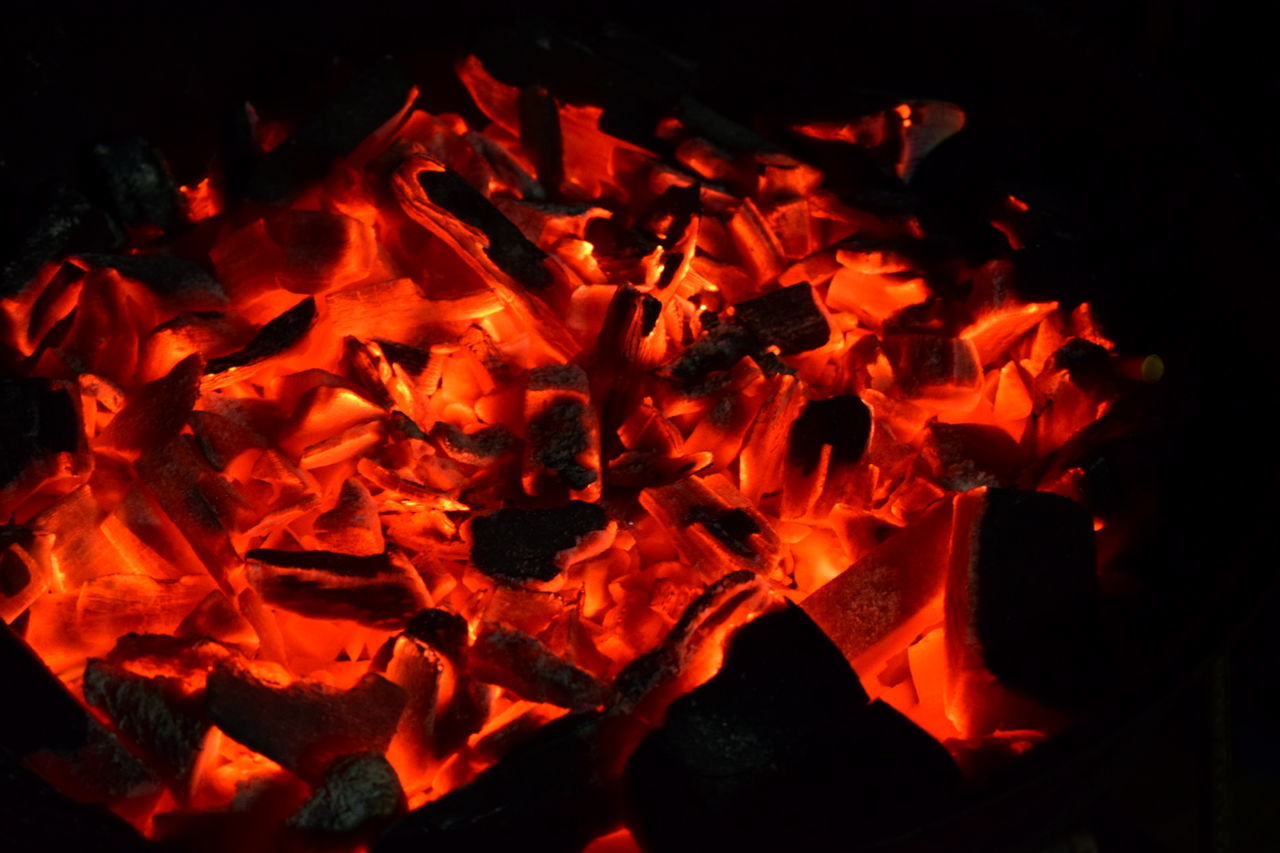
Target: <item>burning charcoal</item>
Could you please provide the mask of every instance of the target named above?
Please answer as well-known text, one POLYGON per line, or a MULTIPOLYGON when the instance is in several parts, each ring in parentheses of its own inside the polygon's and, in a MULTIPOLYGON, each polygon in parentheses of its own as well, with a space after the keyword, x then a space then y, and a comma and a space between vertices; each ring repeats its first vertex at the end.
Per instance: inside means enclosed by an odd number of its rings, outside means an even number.
POLYGON ((61 682, 7 624, 0 626, 0 655, 9 689, 23 700, 0 702, 0 746, 19 757, 37 749, 72 749, 83 744, 88 737, 89 717, 61 682))
POLYGON ((461 665, 469 642, 467 621, 455 613, 436 608, 422 611, 413 618, 404 630, 406 634, 429 645, 453 663, 461 665))
POLYGON ((266 756, 305 779, 320 782, 335 759, 365 751, 384 752, 391 740, 407 698, 402 688, 375 674, 367 674, 350 690, 341 691, 323 683, 297 682, 281 688, 255 676, 251 671, 222 664, 209 675, 205 701, 210 718, 229 736, 266 756))
POLYGON ((898 106, 897 111, 902 118, 903 148, 895 170, 904 181, 910 181, 916 169, 934 148, 961 130, 967 121, 964 111, 954 104, 939 101, 915 100, 898 106))
POLYGON ((441 702, 440 685, 445 668, 445 658, 427 644, 407 634, 403 634, 388 641, 374 657, 371 666, 384 674, 389 680, 403 688, 407 696, 407 703, 400 718, 395 738, 404 762, 410 772, 410 779, 425 774, 440 757, 436 748, 435 725, 441 702))
POLYGON ((581 368, 571 365, 539 367, 530 373, 525 399, 525 417, 528 433, 522 481, 526 492, 532 495, 553 494, 567 490, 569 497, 590 501, 598 499, 600 492, 599 430, 594 409, 590 405, 587 377, 581 368))
POLYGON ((716 474, 706 477, 692 477, 667 486, 644 489, 639 501, 653 517, 666 527, 678 547, 694 565, 709 571, 713 566, 721 571, 730 566, 765 574, 775 565, 782 545, 767 519, 743 497, 723 475, 716 474))
POLYGON ((65 383, 43 379, 16 379, 2 378, 0 382, 0 446, 5 450, 0 456, 0 487, 13 482, 29 463, 50 453, 75 452, 80 444, 80 419, 65 383))
POLYGON ((134 137, 95 145, 90 153, 94 176, 103 191, 108 208, 118 221, 128 228, 156 226, 168 231, 180 223, 178 193, 164 160, 144 139, 134 137))
POLYGON ((77 258, 94 266, 112 269, 126 278, 139 282, 174 306, 190 311, 213 310, 227 306, 228 296, 221 283, 200 265, 188 259, 166 254, 109 255, 103 254, 81 254, 77 258))
POLYGON ((151 765, 182 795, 195 770, 210 724, 204 716, 202 695, 189 691, 177 678, 141 676, 102 660, 90 659, 84 675, 84 697, 89 704, 104 711, 119 731, 144 750, 151 765))
POLYGON ((385 543, 376 503, 360 479, 353 477, 344 481, 336 505, 315 519, 314 528, 318 540, 329 549, 354 556, 370 556, 382 553, 385 549, 385 543))
POLYGON ((806 281, 738 303, 734 307, 734 319, 754 335, 760 347, 778 346, 781 355, 793 355, 824 346, 830 337, 830 330, 825 317, 816 305, 811 287, 806 281))
POLYGON ((965 737, 996 730, 1033 727, 1034 711, 1006 691, 1024 694, 1065 709, 1079 708, 1091 695, 1090 676, 1096 660, 1096 562, 1092 519, 1086 509, 1062 496, 1042 492, 989 489, 968 493, 958 505, 957 530, 946 587, 947 707, 965 737))
POLYGON ((468 670, 479 680, 508 688, 524 698, 537 702, 548 702, 572 709, 587 709, 601 705, 608 697, 608 690, 597 678, 558 657, 537 639, 522 632, 492 623, 484 623, 471 649, 468 659, 468 670))
POLYGON ((218 589, 209 593, 183 620, 175 630, 175 634, 180 637, 196 639, 209 638, 234 647, 250 649, 258 645, 259 640, 253 628, 226 594, 218 589))
POLYGON ((1016 482, 1026 461, 1026 453, 1007 431, 995 426, 979 424, 945 424, 936 422, 929 425, 925 454, 931 463, 939 484, 948 489, 963 491, 983 486, 1011 486, 1016 482))
POLYGON ((367 277, 376 252, 374 233, 362 222, 346 215, 310 210, 281 210, 245 225, 218 243, 210 253, 220 276, 234 295, 243 297, 281 288, 297 293, 310 294, 347 287, 367 277))
POLYGON ((204 369, 205 375, 213 375, 257 364, 273 356, 281 354, 295 345, 309 332, 316 318, 316 304, 314 298, 308 297, 263 326, 248 345, 236 353, 209 360, 204 369))
POLYGON ((33 557, 31 551, 35 542, 29 531, 20 541, 5 542, 5 529, 14 527, 0 524, 0 620, 10 624, 47 591, 50 578, 47 566, 33 557))
POLYGON ((866 404, 854 395, 843 395, 823 400, 811 400, 806 403, 799 416, 792 424, 788 440, 787 453, 789 462, 810 473, 818 466, 825 447, 830 447, 829 465, 852 465, 859 461, 866 449, 871 431, 871 414, 866 404))
POLYGON ((500 425, 488 426, 471 433, 466 433, 458 427, 442 422, 436 422, 428 435, 448 456, 456 461, 471 465, 484 466, 513 451, 517 445, 519 440, 506 428, 500 425))
POLYGON ((384 756, 376 751, 337 759, 326 772, 322 781, 311 797, 288 821, 287 825, 298 829, 328 832, 350 832, 371 823, 386 821, 405 808, 405 800, 399 779, 394 769, 384 756))
POLYGON ((612 789, 602 767, 604 760, 601 738, 607 719, 597 712, 582 712, 554 720, 468 784, 422 806, 391 826, 372 847, 374 853, 414 853, 423 849, 446 853, 504 849, 512 846, 541 853, 581 850, 591 839, 617 826, 618 818, 612 789))
POLYGON ((549 196, 558 196, 564 176, 563 153, 563 143, 558 106, 555 99, 543 86, 528 86, 521 89, 518 101, 521 144, 529 154, 533 162, 537 179, 549 196))
POLYGON ((925 334, 885 335, 882 344, 903 393, 908 396, 941 401, 970 399, 980 388, 983 376, 974 344, 970 340, 925 334))
POLYGON ((694 386, 713 372, 727 370, 757 349, 757 340, 750 330, 731 323, 719 323, 710 327, 709 331, 689 346, 671 368, 671 376, 684 386, 694 386))
POLYGON ((939 617, 937 603, 943 588, 953 526, 954 510, 952 500, 941 501, 911 525, 901 529, 853 565, 806 598, 802 606, 860 673, 878 672, 876 663, 888 648, 896 652, 939 617))
POLYGON ((412 87, 399 68, 390 62, 384 62, 360 72, 335 97, 285 141, 274 148, 259 161, 249 180, 248 195, 255 201, 267 203, 282 202, 302 189, 307 183, 324 175, 333 161, 350 153, 363 141, 404 108, 412 87))
POLYGON ((697 851, 713 849, 841 849, 852 838, 863 839, 871 827, 890 825, 929 804, 955 783, 959 774, 943 747, 888 706, 878 702, 869 705, 857 677, 838 650, 798 607, 788 603, 783 610, 762 616, 738 630, 731 639, 720 672, 713 679, 672 703, 662 726, 647 736, 630 758, 624 775, 628 800, 627 824, 645 849, 659 851, 697 851))
POLYGON ((203 456, 215 470, 222 471, 240 454, 251 449, 264 449, 267 445, 266 439, 247 425, 215 412, 197 410, 190 413, 189 420, 203 456))
POLYGON ((402 626, 429 602, 421 577, 398 553, 387 552, 366 556, 357 556, 329 551, 291 551, 256 549, 245 554, 248 564, 246 576, 250 583, 269 604, 318 619, 347 619, 375 627, 394 628, 402 626))
POLYGON ((74 251, 106 251, 116 248, 122 239, 117 227, 105 214, 95 210, 79 191, 59 185, 49 192, 48 197, 34 204, 34 213, 27 222, 17 228, 5 241, 0 253, 0 298, 7 298, 21 293, 46 264, 59 259, 74 251))
POLYGON ((198 396, 200 378, 204 365, 203 358, 197 353, 184 358, 164 377, 144 385, 112 420, 97 438, 95 445, 110 447, 130 453, 163 446, 176 437, 186 423, 198 396))
POLYGON ((489 576, 510 581, 549 581, 588 551, 597 552, 605 538, 611 539, 609 522, 600 506, 580 501, 570 501, 565 507, 533 510, 506 508, 487 516, 478 516, 471 521, 471 558, 474 565, 489 576))

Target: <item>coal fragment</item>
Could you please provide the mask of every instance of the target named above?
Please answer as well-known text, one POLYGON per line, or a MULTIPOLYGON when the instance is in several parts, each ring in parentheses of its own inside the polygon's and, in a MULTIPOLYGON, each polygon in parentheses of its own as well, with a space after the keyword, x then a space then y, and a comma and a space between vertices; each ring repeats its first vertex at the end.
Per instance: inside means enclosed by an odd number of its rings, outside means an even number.
POLYGON ((403 72, 392 62, 386 61, 361 71, 321 109, 300 127, 294 134, 261 158, 249 178, 247 191, 250 198, 257 202, 274 203, 283 201, 325 173, 334 161, 350 153, 403 107, 411 87, 403 72))
POLYGON ((756 552, 750 542, 750 536, 761 532, 761 528, 754 518, 740 508, 724 510, 695 506, 685 519, 686 524, 701 524, 728 548, 735 553, 748 558, 756 556, 756 552))
POLYGON ((713 326, 689 346, 671 368, 671 376, 682 384, 692 385, 703 379, 710 373, 729 369, 758 348, 756 337, 747 329, 732 323, 720 323, 713 326))
POLYGON ((0 486, 10 483, 19 476, 27 464, 49 453, 74 452, 80 443, 79 418, 68 390, 59 383, 51 380, 30 378, 12 379, 0 379, 0 458, 0 486))
POLYGON ((189 310, 211 310, 228 304, 228 297, 223 285, 198 263, 189 259, 166 254, 113 255, 109 254, 81 253, 78 258, 95 266, 113 269, 125 277, 140 282, 157 295, 189 310))
POLYGON ((0 659, 8 688, 18 700, 0 702, 0 747, 19 756, 40 748, 73 748, 84 743, 88 735, 89 719, 84 710, 60 681, 8 625, 0 625, 0 659))
POLYGON ((872 829, 919 810, 955 783, 959 774, 943 747, 887 705, 877 702, 869 705, 857 677, 839 651, 799 608, 788 603, 784 609, 761 616, 737 631, 730 642, 720 674, 671 704, 663 726, 651 732, 634 752, 624 772, 628 825, 644 849, 654 851, 696 851, 714 849, 847 849, 853 839, 862 840, 872 829))
POLYGON ((314 618, 350 620, 376 627, 399 628, 429 602, 421 578, 411 565, 397 554, 385 552, 372 555, 359 556, 331 551, 288 551, 256 548, 245 555, 248 565, 246 577, 267 603, 314 618))
POLYGON ((857 396, 849 394, 822 400, 812 400, 806 403, 799 417, 793 422, 788 441, 788 460, 799 467, 807 474, 815 470, 819 464, 823 446, 831 446, 830 464, 854 464, 861 458, 866 449, 870 436, 872 420, 869 408, 857 396))
POLYGON ((429 436, 451 458, 457 461, 473 465, 485 465, 514 450, 518 442, 517 437, 501 424, 490 425, 472 433, 466 433, 460 428, 444 422, 437 422, 431 429, 429 436))
POLYGON ((1016 482, 1027 459, 1026 451, 1002 428, 984 424, 948 424, 935 422, 929 425, 925 455, 931 463, 939 483, 946 488, 962 491, 983 486, 1011 486, 1016 482))
POLYGON ((556 655, 537 639, 523 632, 492 623, 485 623, 481 628, 468 656, 468 670, 476 679, 508 688, 524 698, 536 702, 547 702, 572 709, 584 710, 602 705, 609 696, 606 686, 594 676, 576 667, 556 655))
POLYGON ((109 211, 126 227, 158 226, 167 231, 181 223, 177 188, 162 157, 146 140, 137 136, 94 145, 90 153, 93 176, 109 211))
POLYGON ((544 86, 533 86, 521 87, 517 103, 521 144, 532 158, 537 179, 549 196, 558 196, 564 175, 563 154, 563 142, 559 109, 555 99, 544 86))
POLYGON ((551 271, 544 263, 548 255, 525 237, 523 233, 484 196, 457 173, 451 170, 422 170, 417 173, 418 181, 431 203, 443 208, 462 222, 483 232, 488 239, 488 246, 484 247, 485 253, 493 263, 529 290, 539 291, 549 287, 553 280, 551 271))
POLYGON ((103 430, 98 439, 99 444, 129 451, 139 451, 163 446, 178 435, 187 422, 198 395, 203 359, 197 352, 177 363, 167 375, 143 385, 103 430))
POLYGON ((327 832, 351 832, 373 822, 385 821, 404 809, 405 799, 399 779, 393 767, 381 753, 369 752, 338 759, 328 768, 320 785, 298 811, 289 818, 287 825, 299 829, 327 832))
POLYGON ((0 299, 20 293, 39 272, 42 266, 76 251, 108 251, 117 247, 122 239, 117 225, 104 213, 95 209, 80 191, 61 185, 52 188, 41 198, 32 204, 30 217, 6 235, 0 248, 0 299))
POLYGON ((582 849, 594 838, 616 827, 618 820, 617 805, 603 766, 602 736, 608 719, 598 711, 567 715, 548 724, 468 784, 413 811, 392 826, 371 846, 374 853, 413 853, 427 849, 439 853, 472 853, 479 850, 519 849, 533 853, 568 853, 582 849))
POLYGON ((555 577, 561 570, 556 557, 562 552, 572 549, 588 534, 606 528, 607 521, 604 511, 597 505, 574 500, 562 507, 545 509, 527 509, 506 508, 487 516, 476 517, 471 523, 472 539, 471 559, 475 566, 488 575, 498 578, 518 581, 529 580, 546 581, 555 577))
POLYGON ((230 369, 250 365, 279 354, 290 348, 305 336, 316 320, 316 305, 314 297, 308 297, 264 325, 244 348, 232 354, 209 360, 204 369, 205 375, 220 373, 230 369))
POLYGON ((469 641, 469 630, 466 620, 458 614, 438 608, 433 608, 419 613, 411 619, 404 633, 430 646, 452 662, 459 665, 462 661, 469 641))
POLYGON ((561 481, 574 490, 585 489, 598 479, 598 473, 579 463, 578 459, 590 446, 590 436, 583 420, 588 408, 579 400, 567 397, 555 401, 540 411, 537 417, 528 424, 530 453, 533 461, 556 474, 561 481))
POLYGON ((330 765, 339 757, 370 751, 384 752, 392 739, 406 699, 403 689, 378 675, 369 673, 346 692, 321 683, 300 682, 278 688, 245 670, 221 664, 207 678, 206 705, 210 718, 229 736, 287 768, 306 780, 321 781, 330 765))
POLYGON ((777 346, 782 355, 792 355, 818 348, 826 344, 830 336, 830 330, 825 317, 817 306, 809 282, 801 282, 734 304, 734 316, 736 321, 752 332, 761 347, 777 346))

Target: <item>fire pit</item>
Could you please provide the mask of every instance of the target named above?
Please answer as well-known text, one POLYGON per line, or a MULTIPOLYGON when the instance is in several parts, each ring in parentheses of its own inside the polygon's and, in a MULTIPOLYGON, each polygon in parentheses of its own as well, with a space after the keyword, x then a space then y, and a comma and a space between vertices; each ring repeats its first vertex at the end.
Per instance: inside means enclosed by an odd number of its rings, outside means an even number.
MULTIPOLYGON (((291 123, 244 112, 241 138, 202 179, 174 187, 159 153, 138 139, 93 149, 101 207, 64 192, 6 271, 4 612, 6 657, 31 705, 17 712, 6 748, 65 797, 108 807, 138 831, 108 823, 120 837, 177 845, 484 849, 516 839, 537 849, 671 850, 885 841, 969 799, 972 790, 1050 756, 1127 692, 1125 666, 1142 657, 1117 618, 1160 600, 1125 569, 1158 502, 1131 479, 1159 403, 1160 358, 1112 342, 1089 305, 1042 273, 1062 269, 1052 204, 1006 188, 963 210, 918 212, 913 190, 967 122, 960 105, 886 95, 845 116, 779 117, 757 134, 688 99, 652 124, 648 146, 559 83, 587 59, 625 67, 615 54, 563 40, 541 79, 501 78, 472 55, 455 69, 482 120, 417 107, 418 92, 394 63, 367 65, 312 114, 291 123)), ((631 121, 667 94, 638 90, 622 75, 631 121)))

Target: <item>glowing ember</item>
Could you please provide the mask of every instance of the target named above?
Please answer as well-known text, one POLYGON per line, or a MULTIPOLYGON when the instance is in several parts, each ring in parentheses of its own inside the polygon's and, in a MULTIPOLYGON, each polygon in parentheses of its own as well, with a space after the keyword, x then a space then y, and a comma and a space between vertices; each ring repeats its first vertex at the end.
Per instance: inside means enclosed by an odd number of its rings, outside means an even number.
MULTIPOLYGON (((1069 720, 1042 673, 1007 646, 1068 657, 1088 627, 1005 602, 1033 571, 1058 600, 1092 602, 1092 518, 1074 503, 1079 472, 1053 465, 1055 452, 1104 413, 1125 382, 1158 379, 1159 360, 1117 358, 1087 309, 1018 301, 1007 262, 952 263, 945 299, 912 250, 926 237, 913 217, 856 211, 825 186, 821 171, 780 153, 730 157, 672 118, 658 130, 675 152, 671 161, 600 131, 600 108, 560 104, 545 90, 505 86, 471 58, 458 71, 490 125, 404 108, 285 205, 226 206, 219 173, 181 191, 190 230, 171 245, 140 229, 126 255, 60 258, 0 306, 10 372, 1 399, 24 442, 3 472, 0 613, 95 716, 104 746, 143 760, 110 786, 81 784, 96 765, 54 756, 30 762, 72 796, 106 803, 152 837, 179 834, 192 813, 237 809, 306 830, 350 831, 454 791, 569 710, 605 709, 630 721, 614 771, 677 696, 714 683, 726 637, 749 620, 798 602, 855 667, 868 697, 889 703, 961 758, 980 749, 1019 753, 1069 720), (1018 543, 1045 530, 1054 550, 1042 569, 1018 543), (363 791, 361 811, 338 807, 351 790, 363 791)), ((798 134, 878 150, 904 180, 933 146, 965 125, 953 105, 916 100, 852 122, 805 125, 798 134)), ((260 123, 258 146, 274 158, 310 142, 260 123)), ((996 222, 1014 249, 1027 204, 1011 195, 996 222)), ((599 826, 593 851, 632 850, 632 837, 615 825, 599 826)))

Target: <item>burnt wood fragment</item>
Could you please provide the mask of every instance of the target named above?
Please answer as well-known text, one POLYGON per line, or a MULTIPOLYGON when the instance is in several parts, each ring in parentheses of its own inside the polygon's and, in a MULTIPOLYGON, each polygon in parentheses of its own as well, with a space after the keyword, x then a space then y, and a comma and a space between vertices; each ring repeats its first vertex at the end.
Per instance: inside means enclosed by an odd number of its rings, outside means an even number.
POLYGON ((695 506, 685 518, 685 525, 700 524, 714 536, 732 552, 748 558, 756 556, 756 551, 751 545, 750 536, 761 532, 761 527, 747 512, 740 508, 721 510, 699 506, 695 506))
POLYGON ((31 378, 13 379, 5 378, 0 380, 0 486, 10 483, 19 476, 27 464, 50 453, 73 452, 78 448, 80 440, 79 418, 68 390, 52 380, 31 378))
MULTIPOLYGON (((733 323, 717 323, 689 346, 671 368, 670 373, 675 380, 683 385, 692 386, 704 379, 711 373, 730 369, 742 359, 758 349, 757 340, 750 330, 733 323)), ((704 313, 704 326, 707 319, 704 313)))
POLYGON ((298 343, 309 331, 316 318, 316 305, 314 297, 308 297, 265 324, 245 347, 232 354, 209 360, 204 369, 205 375, 221 373, 231 369, 251 365, 281 353, 298 343))
POLYGON ((413 568, 396 554, 385 552, 361 556, 331 551, 288 551, 269 549, 258 549, 247 552, 248 567, 246 575, 250 583, 268 603, 314 618, 352 620, 368 625, 389 628, 399 628, 427 604, 428 599, 421 578, 413 568))
POLYGON ((201 265, 189 259, 167 254, 116 255, 91 253, 82 253, 76 257, 88 264, 113 269, 125 277, 141 283, 157 295, 187 310, 211 310, 227 305, 228 297, 224 286, 201 265))
POLYGON ((384 752, 393 737, 406 697, 402 688, 375 674, 367 674, 351 689, 342 691, 321 683, 298 682, 286 687, 276 687, 247 671, 222 664, 209 675, 206 692, 206 708, 211 719, 230 737, 266 756, 305 779, 321 782, 329 766, 339 757, 370 751, 384 752))
POLYGON ((57 260, 75 251, 103 252, 117 248, 122 240, 118 225, 104 213, 94 208, 81 192, 60 184, 52 188, 32 205, 32 212, 26 220, 5 236, 0 247, 0 299, 20 293, 47 263, 57 260))
POLYGON ((583 538, 608 526, 604 510, 597 505, 579 501, 570 501, 563 507, 544 509, 528 509, 506 508, 487 516, 479 516, 471 521, 472 544, 471 559, 475 566, 490 576, 513 581, 546 581, 555 577, 563 568, 557 556, 577 546, 583 538))
POLYGON ((870 410, 857 396, 849 394, 822 400, 812 400, 806 403, 800 415, 792 424, 788 439, 788 460, 806 473, 814 471, 818 466, 824 446, 831 446, 830 464, 851 465, 860 460, 868 444, 872 422, 870 410))
POLYGON ((579 400, 569 396, 554 401, 539 411, 537 417, 528 424, 530 456, 533 462, 553 473, 564 484, 575 491, 585 489, 597 481, 599 476, 597 472, 581 464, 578 458, 591 447, 590 434, 584 421, 588 411, 587 406, 579 400))
POLYGON ((472 465, 486 465, 516 449, 519 439, 505 427, 499 424, 488 426, 471 433, 467 433, 457 426, 438 421, 431 429, 429 436, 448 456, 456 461, 472 465))
POLYGON ((298 829, 334 833, 351 832, 372 823, 388 820, 406 807, 404 794, 396 771, 380 752, 368 752, 337 759, 326 772, 322 781, 308 800, 287 822, 288 826, 298 829))
POLYGON ((131 137, 98 144, 91 149, 89 158, 93 177, 108 210, 126 227, 158 226, 167 231, 181 223, 178 191, 166 164, 160 154, 143 138, 131 137))
POLYGON ((538 181, 549 196, 558 196, 564 175, 563 154, 563 142, 559 109, 555 99, 544 86, 522 86, 517 101, 521 144, 531 157, 538 181))
POLYGON ((868 702, 857 677, 837 648, 799 608, 789 604, 740 628, 730 641, 722 670, 710 681, 671 703, 663 726, 650 733, 631 756, 624 773, 629 826, 646 851, 690 851, 714 849, 844 849, 874 826, 919 810, 958 781, 958 771, 943 747, 887 705, 868 702))
POLYGON ((461 664, 469 641, 467 621, 458 614, 438 608, 433 608, 419 613, 411 619, 404 633, 427 644, 455 664, 461 664))
POLYGON ((411 87, 402 70, 392 62, 385 61, 360 72, 322 108, 308 120, 291 136, 260 159, 249 177, 247 191, 250 198, 257 202, 274 203, 284 201, 312 181, 324 175, 334 161, 350 153, 374 132, 403 108, 411 87))
POLYGON ((374 853, 416 853, 425 849, 443 853, 472 853, 479 850, 519 849, 533 853, 568 853, 581 850, 590 840, 616 827, 619 814, 607 775, 603 771, 602 735, 608 718, 596 711, 568 715, 548 724, 468 784, 413 811, 392 826, 372 845, 374 853))
POLYGON ((127 451, 140 451, 165 445, 178 435, 187 422, 199 393, 199 380, 204 363, 199 353, 194 353, 176 364, 167 375, 142 386, 102 431, 97 440, 99 444, 127 451))
POLYGON ((486 622, 481 628, 468 654, 468 670, 476 679, 508 688, 524 698, 537 702, 547 702, 572 709, 585 710, 602 705, 609 696, 608 689, 598 678, 557 656, 539 640, 521 631, 486 622))
POLYGON ((751 331, 761 347, 777 346, 782 355, 792 355, 824 346, 830 337, 830 329, 824 316, 815 301, 812 288, 808 282, 802 282, 734 304, 734 319, 751 331))

